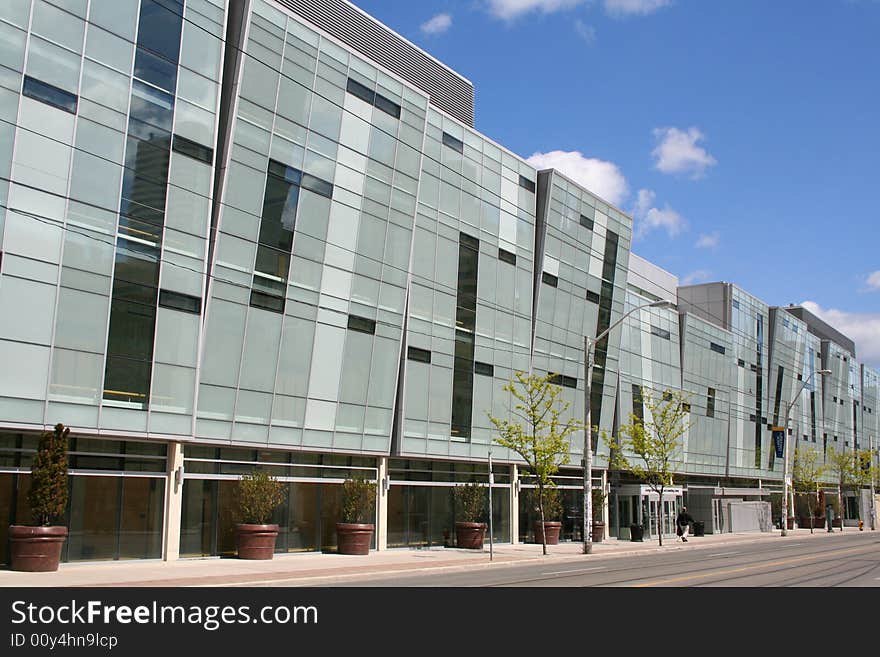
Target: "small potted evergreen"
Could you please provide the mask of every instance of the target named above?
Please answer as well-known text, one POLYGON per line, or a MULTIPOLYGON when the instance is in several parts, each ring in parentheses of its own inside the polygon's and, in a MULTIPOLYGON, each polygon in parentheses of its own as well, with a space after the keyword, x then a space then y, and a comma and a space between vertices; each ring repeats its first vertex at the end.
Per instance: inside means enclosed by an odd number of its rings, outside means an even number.
POLYGON ((529 489, 528 494, 528 503, 537 516, 534 523, 535 542, 544 544, 546 538, 546 545, 558 545, 562 526, 563 508, 559 491, 556 487, 551 485, 544 488, 543 498, 545 523, 540 521, 540 510, 537 489, 529 489))
POLYGON ((368 555, 374 530, 374 510, 376 498, 376 484, 361 477, 348 478, 343 484, 342 499, 342 520, 336 524, 338 542, 337 547, 339 554, 352 555, 368 555))
POLYGON ((284 502, 284 485, 264 471, 254 470, 249 474, 242 475, 238 483, 237 497, 239 522, 236 526, 236 538, 238 557, 242 559, 255 560, 269 560, 273 558, 279 528, 278 524, 270 523, 273 513, 284 502))
POLYGON ((457 485, 453 490, 455 505, 455 519, 456 543, 459 548, 474 549, 482 549, 487 525, 484 521, 487 494, 486 487, 478 483, 467 483, 462 485, 457 485))
POLYGON ((69 428, 58 422, 52 432, 44 432, 40 438, 37 451, 31 469, 31 485, 28 496, 33 522, 32 526, 13 525, 9 527, 10 552, 10 566, 12 570, 30 572, 46 572, 57 571, 63 544, 68 534, 68 527, 51 524, 64 516, 68 499, 68 442, 69 428))
POLYGON ((606 496, 605 492, 601 489, 597 488, 592 488, 592 518, 593 518, 591 530, 593 543, 602 542, 604 536, 605 524, 603 520, 603 513, 606 496))

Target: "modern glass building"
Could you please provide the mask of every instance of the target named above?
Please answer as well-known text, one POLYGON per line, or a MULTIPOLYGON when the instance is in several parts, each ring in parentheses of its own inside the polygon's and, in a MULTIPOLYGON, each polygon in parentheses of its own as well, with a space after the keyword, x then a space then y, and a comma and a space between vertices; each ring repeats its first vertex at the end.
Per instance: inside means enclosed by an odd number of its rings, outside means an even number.
MULTIPOLYGON (((638 389, 683 388, 693 393, 691 428, 681 458, 681 491, 669 510, 710 479, 732 481, 762 497, 782 475, 771 455, 769 426, 801 377, 837 359, 834 378, 805 391, 793 412, 795 435, 819 446, 827 439, 847 449, 876 434, 877 379, 841 337, 816 335, 788 310, 773 309, 734 286, 679 288, 673 276, 631 255, 632 219, 557 171, 541 171, 474 129, 472 83, 344 0, 5 0, 0 8, 0 563, 7 559, 6 527, 29 520, 26 495, 38 434, 60 421, 72 429, 66 561, 221 555, 233 553, 234 497, 238 476, 260 467, 285 482, 286 500, 274 517, 281 527, 279 553, 333 549, 343 481, 356 473, 378 482, 375 548, 450 544, 455 514, 452 489, 458 483, 492 481, 495 540, 530 540, 531 519, 519 492, 532 486, 516 456, 494 444, 488 413, 508 418, 509 400, 501 387, 519 370, 554 376, 574 418, 584 418, 584 335, 597 336, 635 306, 662 298, 679 301, 679 310, 640 310, 597 346, 590 404, 594 423, 611 433, 639 406, 638 389)), ((594 484, 614 491, 603 514, 617 531, 640 517, 643 501, 617 487, 639 484, 607 473, 607 448, 593 435, 594 484)), ((565 538, 578 541, 584 436, 571 440, 571 463, 558 477, 566 511, 565 538)))

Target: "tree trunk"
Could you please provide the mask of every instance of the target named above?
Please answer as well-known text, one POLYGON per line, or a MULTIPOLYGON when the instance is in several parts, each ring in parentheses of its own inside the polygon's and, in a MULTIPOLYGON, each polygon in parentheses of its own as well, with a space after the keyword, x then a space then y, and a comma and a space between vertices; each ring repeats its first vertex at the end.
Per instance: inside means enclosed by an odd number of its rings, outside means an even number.
POLYGON ((812 496, 808 495, 807 500, 809 517, 810 519, 810 533, 813 534, 814 520, 814 516, 812 500, 812 496))
POLYGON ((543 487, 539 485, 539 512, 542 531, 542 545, 543 555, 546 556, 547 554, 546 535, 546 531, 544 525, 544 519, 545 521, 544 512, 543 498, 544 494, 543 487))
MULTIPOLYGON (((658 505, 658 534, 659 544, 662 548, 663 543, 662 542, 663 516, 663 503, 662 505, 663 488, 661 488, 659 492, 660 492, 660 499, 658 505)), ((649 510, 650 508, 650 502, 649 504, 649 510)))

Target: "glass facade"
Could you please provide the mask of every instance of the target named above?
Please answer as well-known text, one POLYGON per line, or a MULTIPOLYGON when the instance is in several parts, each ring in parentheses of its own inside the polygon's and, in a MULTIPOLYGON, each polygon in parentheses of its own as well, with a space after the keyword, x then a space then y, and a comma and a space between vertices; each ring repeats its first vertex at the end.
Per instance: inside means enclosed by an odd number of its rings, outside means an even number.
MULTIPOLYGON (((510 468, 520 457, 496 445, 490 416, 512 418, 505 386, 517 370, 551 374, 569 408, 562 421, 584 415, 584 336, 597 336, 635 306, 654 300, 651 281, 631 280, 632 219, 556 170, 540 171, 437 106, 421 75, 398 76, 407 67, 368 59, 275 0, 249 2, 239 23, 224 0, 18 0, 0 3, 0 369, 0 431, 9 431, 0 447, 0 518, 19 523, 27 516, 25 489, 36 434, 60 421, 75 429, 65 560, 161 557, 165 506, 181 504, 181 555, 219 555, 231 553, 235 479, 254 465, 279 474, 287 497, 278 514, 280 552, 333 549, 341 481, 355 467, 375 476, 382 459, 391 459, 388 545, 444 545, 456 512, 450 490, 458 482, 483 479, 489 454, 497 462, 493 517, 498 541, 528 537, 530 517, 511 510, 510 468), (168 472, 168 460, 184 441, 185 475, 179 492, 168 472)), ((679 466, 682 476, 779 480, 768 427, 779 420, 804 379, 825 366, 834 374, 807 385, 790 414, 792 434, 816 448, 877 444, 877 378, 851 352, 782 309, 774 309, 729 283, 678 288, 679 311, 649 308, 633 315, 595 347, 590 416, 598 429, 612 432, 629 413, 644 413, 640 390, 683 389, 691 394, 691 420, 679 466)), ((607 468, 607 447, 594 440, 597 472, 607 468)), ((583 436, 574 436, 570 448, 571 464, 583 457, 583 436)), ((573 510, 580 504, 574 479, 563 495, 573 510)), ((573 519, 563 535, 578 541, 573 519)))
MULTIPOLYGON (((69 532, 61 554, 62 561, 144 559, 161 557, 166 483, 166 448, 164 444, 105 440, 77 437, 69 441, 69 498, 64 520, 69 532)), ((30 468, 37 446, 37 436, 32 434, 0 433, 0 564, 8 561, 8 526, 18 524, 30 524, 31 520, 27 496, 30 486, 30 468)))

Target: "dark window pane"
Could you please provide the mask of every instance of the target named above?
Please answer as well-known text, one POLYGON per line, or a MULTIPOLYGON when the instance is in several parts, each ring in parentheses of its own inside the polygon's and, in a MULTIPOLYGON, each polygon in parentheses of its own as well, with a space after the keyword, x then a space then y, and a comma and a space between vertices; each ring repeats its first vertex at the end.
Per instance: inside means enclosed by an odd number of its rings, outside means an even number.
POLYGON ((591 302, 598 304, 600 301, 600 296, 596 293, 592 291, 588 290, 586 294, 586 299, 591 302))
MULTIPOLYGON (((147 133, 134 135, 142 139, 150 139, 159 136, 166 138, 170 135, 172 129, 173 117, 174 97, 170 94, 158 90, 135 79, 132 84, 130 115, 130 121, 135 120, 159 129, 158 131, 141 130, 147 133)), ((130 126, 129 131, 130 135, 134 132, 130 126)))
POLYGON ((579 221, 581 225, 587 228, 592 231, 594 228, 594 221, 581 213, 579 221))
POLYGON ((519 186, 524 188, 533 193, 535 192, 535 183, 524 176, 520 174, 519 179, 519 186))
POLYGON ((499 248, 498 255, 498 259, 509 264, 514 265, 516 264, 516 255, 508 251, 499 248))
POLYGON ((263 293, 252 289, 250 299, 250 305, 254 307, 260 308, 279 313, 283 313, 285 304, 285 298, 263 293))
POLYGON ((644 408, 643 404, 642 391, 640 386, 633 383, 631 388, 632 392, 633 409, 632 412, 635 417, 638 424, 643 424, 644 420, 644 408))
POLYGON ((159 253, 158 249, 120 238, 118 244, 114 268, 113 297, 151 306, 155 305, 156 299, 159 274, 159 253))
POLYGON ((78 97, 73 94, 29 76, 24 76, 23 88, 22 93, 24 95, 59 109, 75 114, 77 110, 78 97))
POLYGON ((266 184, 259 241, 264 244, 268 244, 289 250, 295 225, 297 207, 299 195, 299 186, 273 175, 268 175, 266 184))
POLYGON ((542 272, 542 281, 547 284, 553 287, 557 287, 558 283, 558 278, 555 276, 546 272, 542 272))
POLYGON ((707 410, 706 415, 709 417, 714 417, 716 392, 714 388, 708 388, 707 405, 707 410))
POLYGON ((183 0, 142 0, 138 28, 138 44, 174 62, 178 61, 183 14, 183 0))
POLYGON ((261 244, 258 245, 257 256, 255 266, 255 271, 269 276, 276 277, 283 280, 278 284, 283 284, 286 280, 288 275, 289 269, 290 256, 289 252, 281 251, 261 244))
POLYGON ((372 105, 375 99, 375 92, 363 85, 353 79, 349 78, 347 82, 347 91, 357 97, 372 105))
POLYGON ((451 416, 452 435, 462 437, 470 437, 472 420, 473 403, 474 349, 473 334, 463 331, 456 331, 455 354, 453 373, 452 418, 451 416))
POLYGON ((431 363, 431 351, 409 346, 407 352, 407 359, 427 363, 431 363))
POLYGON ((460 239, 456 309, 456 327, 472 331, 475 329, 478 262, 478 254, 479 240, 460 232, 460 239))
POLYGON ((460 153, 463 153, 463 147, 464 145, 462 141, 443 131, 442 136, 442 143, 447 146, 460 153))
POLYGON ((135 403, 146 405, 148 401, 151 371, 151 361, 112 356, 108 355, 103 394, 104 399, 135 403))
POLYGON ((349 315, 348 320, 347 327, 352 330, 370 334, 375 334, 376 322, 373 320, 353 315, 349 315))
POLYGON ((176 90, 177 64, 153 53, 141 47, 137 47, 135 59, 134 76, 167 91, 172 92, 176 90))
POLYGON ((726 352, 726 348, 721 345, 715 344, 717 343, 710 342, 710 349, 720 354, 725 354, 726 352))
POLYGON ((394 117, 399 119, 401 110, 400 106, 396 103, 385 97, 380 94, 376 93, 374 103, 375 107, 394 117))
POLYGON ((200 161, 210 165, 213 161, 213 149, 202 145, 178 135, 174 135, 172 145, 173 150, 178 153, 200 161))
POLYGON ((201 310, 201 298, 167 290, 160 290, 159 297, 159 305, 166 308, 177 310, 194 314, 200 314, 201 310))
POLYGON ((309 190, 326 197, 332 198, 333 188, 333 184, 311 175, 303 173, 301 181, 301 187, 309 190))
POLYGON ((487 376, 494 376, 494 366, 490 364, 479 362, 474 362, 474 373, 487 376))
POLYGON ((651 328, 651 332, 652 334, 667 340, 671 339, 671 335, 669 331, 652 325, 651 328))

